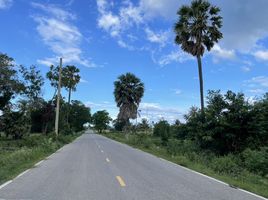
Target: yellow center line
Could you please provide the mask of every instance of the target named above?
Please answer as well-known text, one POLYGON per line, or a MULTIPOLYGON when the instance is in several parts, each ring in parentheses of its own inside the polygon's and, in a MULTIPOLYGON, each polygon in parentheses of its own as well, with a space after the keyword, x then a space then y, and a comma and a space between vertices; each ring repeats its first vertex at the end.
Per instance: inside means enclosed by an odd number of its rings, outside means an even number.
POLYGON ((116 176, 116 178, 118 181, 121 187, 125 187, 126 185, 124 181, 120 176, 116 176))
POLYGON ((111 162, 110 161, 107 157, 106 160, 107 162, 111 162))

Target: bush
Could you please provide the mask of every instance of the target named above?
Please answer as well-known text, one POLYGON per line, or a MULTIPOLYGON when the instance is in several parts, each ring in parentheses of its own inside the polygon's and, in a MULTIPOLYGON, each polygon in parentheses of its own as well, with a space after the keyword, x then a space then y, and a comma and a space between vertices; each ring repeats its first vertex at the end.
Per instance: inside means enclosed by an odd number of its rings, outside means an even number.
POLYGON ((169 139, 171 140, 168 140, 167 145, 167 151, 170 155, 174 155, 174 156, 182 153, 182 141, 173 139, 169 139))
POLYGON ((261 175, 264 176, 268 174, 268 147, 264 147, 259 150, 255 150, 247 149, 242 153, 242 159, 243 157, 245 167, 250 171, 261 175))
POLYGON ((225 155, 227 156, 218 157, 214 158, 211 163, 210 168, 211 168, 216 172, 220 174, 226 174, 237 175, 242 172, 239 164, 240 163, 238 159, 238 158, 233 155, 225 155))
POLYGON ((168 122, 164 120, 162 120, 155 124, 153 133, 155 137, 156 136, 161 137, 163 145, 166 145, 171 135, 170 132, 170 126, 168 122))

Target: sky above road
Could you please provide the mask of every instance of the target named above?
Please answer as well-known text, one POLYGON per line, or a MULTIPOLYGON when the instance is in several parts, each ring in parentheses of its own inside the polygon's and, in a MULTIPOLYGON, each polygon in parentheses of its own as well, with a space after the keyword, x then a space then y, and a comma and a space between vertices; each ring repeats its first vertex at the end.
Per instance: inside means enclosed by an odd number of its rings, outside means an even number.
MULTIPOLYGON (((181 119, 191 106, 199 106, 199 88, 197 64, 196 59, 181 51, 179 46, 175 45, 173 27, 177 17, 176 12, 181 5, 190 3, 189 0, 44 0, 30 1, 26 0, 0 0, 0 21, 1 25, 0 40, 0 52, 7 54, 15 59, 16 63, 28 66, 36 64, 44 76, 51 64, 57 64, 59 57, 63 57, 64 65, 71 64, 76 65, 81 71, 82 80, 72 98, 77 99, 91 107, 93 111, 107 109, 114 119, 118 111, 114 102, 113 89, 113 83, 120 74, 131 72, 140 78, 145 84, 145 93, 140 106, 141 117, 147 117, 154 121, 164 118, 170 121, 181 119)), ((206 91, 210 89, 225 91, 244 92, 249 100, 259 97, 268 91, 268 0, 210 0, 211 3, 220 7, 223 20, 223 26, 222 30, 224 38, 215 46, 211 52, 205 54, 203 61, 204 86, 206 91)), ((47 80, 43 92, 46 99, 51 98, 54 91, 47 80)))

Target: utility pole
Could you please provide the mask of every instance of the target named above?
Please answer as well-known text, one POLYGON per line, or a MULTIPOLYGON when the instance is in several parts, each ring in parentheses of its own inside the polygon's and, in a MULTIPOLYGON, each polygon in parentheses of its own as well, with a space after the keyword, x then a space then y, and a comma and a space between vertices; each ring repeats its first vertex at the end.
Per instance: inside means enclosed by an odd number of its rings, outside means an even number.
POLYGON ((58 87, 57 96, 57 103, 56 112, 55 127, 55 132, 57 138, 58 135, 59 119, 59 115, 60 101, 61 93, 60 95, 61 91, 61 82, 62 66, 62 58, 60 58, 59 73, 58 87))

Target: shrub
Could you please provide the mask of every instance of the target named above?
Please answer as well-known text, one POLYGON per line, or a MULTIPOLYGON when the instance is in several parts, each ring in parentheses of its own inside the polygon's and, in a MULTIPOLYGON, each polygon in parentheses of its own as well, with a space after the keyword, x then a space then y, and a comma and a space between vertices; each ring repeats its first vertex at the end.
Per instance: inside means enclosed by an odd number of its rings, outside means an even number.
POLYGON ((241 171, 241 170, 238 159, 233 155, 225 155, 227 156, 218 157, 214 158, 211 163, 210 168, 211 168, 218 173, 222 174, 226 174, 237 175, 242 172, 241 171))
POLYGON ((268 147, 264 147, 259 150, 255 150, 247 149, 242 153, 242 159, 243 157, 245 167, 250 171, 261 175, 264 176, 268 174, 268 147))
POLYGON ((164 120, 162 120, 155 124, 153 133, 155 137, 156 136, 157 136, 161 137, 162 141, 162 142, 165 146, 167 142, 171 135, 170 132, 170 126, 168 122, 164 120))
POLYGON ((173 139, 169 139, 167 143, 167 152, 172 155, 177 155, 181 153, 182 151, 182 141, 173 139))

